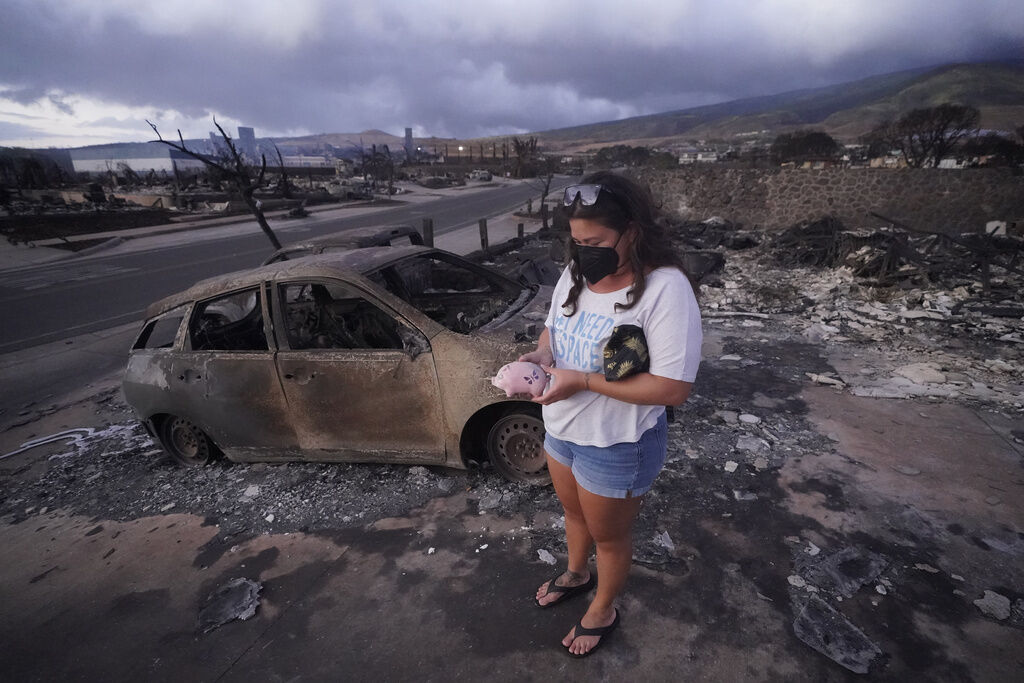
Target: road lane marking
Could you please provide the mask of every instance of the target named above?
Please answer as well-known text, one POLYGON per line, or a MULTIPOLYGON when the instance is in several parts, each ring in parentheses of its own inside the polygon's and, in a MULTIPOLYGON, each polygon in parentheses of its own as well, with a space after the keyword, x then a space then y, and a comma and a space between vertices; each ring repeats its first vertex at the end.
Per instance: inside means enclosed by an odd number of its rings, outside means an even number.
POLYGON ((90 263, 82 265, 76 268, 67 268, 45 272, 27 273, 19 277, 4 278, 0 279, 0 286, 27 291, 38 289, 57 283, 77 282, 129 273, 138 272, 139 268, 90 263))
MULTIPOLYGON (((9 341, 11 342, 0 343, 0 354, 6 353, 10 350, 17 350, 7 348, 15 345, 28 343, 43 339, 57 335, 63 335, 68 332, 99 324, 101 325, 105 323, 127 317, 131 317, 141 323, 146 310, 139 310, 72 326, 66 326, 54 331, 30 337, 9 341)), ((57 336, 53 341, 58 341, 66 337, 57 336)))

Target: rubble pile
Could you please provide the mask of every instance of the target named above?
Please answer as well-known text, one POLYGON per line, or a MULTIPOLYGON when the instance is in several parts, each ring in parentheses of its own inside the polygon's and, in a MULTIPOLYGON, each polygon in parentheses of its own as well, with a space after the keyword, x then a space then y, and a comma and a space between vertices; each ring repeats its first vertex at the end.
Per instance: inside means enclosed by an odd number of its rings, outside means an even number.
POLYGON ((823 267, 847 266, 855 276, 879 287, 911 284, 923 287, 935 282, 947 288, 971 283, 975 274, 987 293, 990 289, 993 265, 1000 272, 1024 275, 1024 271, 1017 265, 1024 250, 1024 241, 1012 236, 966 233, 958 236, 915 230, 901 224, 875 230, 847 230, 837 218, 827 216, 816 221, 797 224, 774 238, 771 245, 777 259, 785 265, 799 264, 823 267))
POLYGON ((129 520, 156 514, 192 513, 217 522, 224 538, 271 532, 318 532, 368 524, 381 518, 405 514, 435 497, 469 489, 482 510, 504 515, 558 505, 552 491, 524 484, 505 481, 486 462, 466 472, 420 467, 354 464, 270 463, 237 464, 221 459, 207 467, 190 469, 177 466, 135 420, 114 389, 96 402, 109 424, 106 428, 61 432, 61 439, 33 438, 36 447, 53 444, 46 469, 38 476, 22 477, 17 459, 33 452, 32 446, 1 462, 5 493, 0 503, 0 514, 16 522, 57 508, 114 520, 129 520))
MULTIPOLYGON (((832 218, 792 227, 772 241, 740 250, 728 250, 722 270, 702 279, 701 302, 706 322, 726 328, 760 328, 768 317, 784 319, 813 343, 825 343, 826 348, 859 347, 873 355, 871 363, 837 376, 826 373, 811 380, 840 387, 849 386, 855 394, 894 398, 917 396, 976 399, 1021 407, 1024 403, 1024 276, 1006 250, 1020 252, 1024 243, 1016 238, 953 238, 888 231, 850 232, 832 218), (991 259, 987 276, 967 247, 991 239, 1002 255, 991 259), (938 245, 949 245, 938 257, 938 245), (998 260, 1005 268, 990 267, 998 260)), ((701 223, 677 225, 680 243, 704 249, 724 242, 720 237, 731 225, 718 218, 701 223)), ((742 238, 743 230, 732 226, 742 238)))

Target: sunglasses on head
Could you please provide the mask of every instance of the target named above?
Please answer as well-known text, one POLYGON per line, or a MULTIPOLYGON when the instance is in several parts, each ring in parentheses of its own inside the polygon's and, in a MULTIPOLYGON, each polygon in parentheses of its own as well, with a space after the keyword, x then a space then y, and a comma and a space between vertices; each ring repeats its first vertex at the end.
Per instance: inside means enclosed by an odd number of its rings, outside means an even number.
POLYGON ((599 184, 582 184, 568 186, 565 190, 563 198, 563 206, 568 207, 572 206, 578 198, 581 205, 586 206, 591 206, 596 203, 601 192, 604 191, 614 196, 614 193, 608 188, 599 184))

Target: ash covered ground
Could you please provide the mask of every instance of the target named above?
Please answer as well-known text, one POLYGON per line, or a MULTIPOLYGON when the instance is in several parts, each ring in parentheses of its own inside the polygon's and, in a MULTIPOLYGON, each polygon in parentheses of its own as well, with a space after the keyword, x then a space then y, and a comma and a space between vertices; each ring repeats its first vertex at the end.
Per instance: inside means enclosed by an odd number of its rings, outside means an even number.
MULTIPOLYGON (((847 669, 893 676, 917 673, 950 680, 975 677, 987 666, 1009 672, 1020 663, 953 642, 975 620, 982 620, 1017 643, 1024 627, 1024 521, 1021 516, 1024 410, 1021 320, 1005 314, 1021 304, 1015 280, 997 278, 985 294, 970 278, 950 288, 917 285, 883 288, 861 281, 846 267, 821 269, 780 263, 767 241, 737 249, 702 243, 726 255, 724 268, 707 276, 700 296, 706 322, 704 360, 693 393, 670 426, 667 465, 644 502, 635 533, 635 562, 667 580, 690 580, 699 617, 721 639, 750 616, 730 599, 739 586, 810 648, 847 669), (976 419, 995 435, 1001 460, 976 473, 933 468, 941 443, 928 441, 929 424, 947 428, 976 419)), ((6 525, 31 524, 53 511, 114 522, 187 512, 218 528, 213 544, 223 549, 262 535, 300 532, 328 537, 413 513, 438 497, 464 497, 463 516, 522 521, 516 532, 539 562, 557 561, 565 551, 558 503, 551 488, 506 482, 484 461, 467 471, 359 464, 234 464, 223 460, 201 469, 179 469, 136 424, 114 385, 72 404, 28 408, 8 434, 24 440, 84 426, 92 430, 0 460, 4 492, 0 512, 6 525)), ((550 243, 541 239, 495 260, 494 266, 509 271, 521 259, 550 253, 550 243)), ((713 226, 680 228, 680 242, 706 237, 713 226)))

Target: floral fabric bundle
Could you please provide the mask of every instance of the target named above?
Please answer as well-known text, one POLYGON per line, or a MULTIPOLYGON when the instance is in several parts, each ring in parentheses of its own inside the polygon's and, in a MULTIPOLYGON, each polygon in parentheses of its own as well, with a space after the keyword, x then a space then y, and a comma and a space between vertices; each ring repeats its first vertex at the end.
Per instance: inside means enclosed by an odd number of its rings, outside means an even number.
POLYGON ((645 336, 641 327, 634 325, 620 325, 613 329, 611 336, 604 349, 603 356, 603 370, 607 381, 617 381, 641 372, 647 372, 650 367, 650 359, 645 336))

